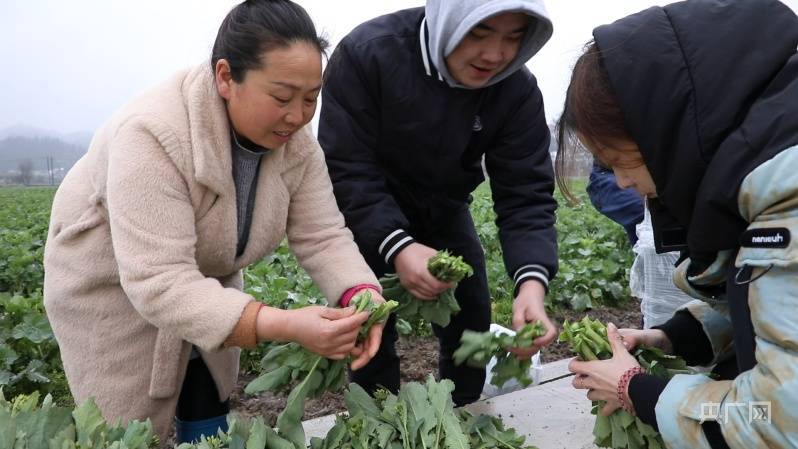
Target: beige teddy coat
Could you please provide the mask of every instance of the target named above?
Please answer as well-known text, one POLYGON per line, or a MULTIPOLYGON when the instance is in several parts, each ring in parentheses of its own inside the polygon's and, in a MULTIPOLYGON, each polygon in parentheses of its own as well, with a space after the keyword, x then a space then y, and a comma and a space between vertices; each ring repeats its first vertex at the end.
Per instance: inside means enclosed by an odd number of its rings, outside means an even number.
POLYGON ((72 168, 55 194, 45 255, 44 302, 59 345, 69 385, 78 404, 93 395, 107 420, 151 419, 161 438, 168 434, 192 345, 196 345, 213 375, 222 401, 233 391, 238 372, 239 348, 222 348, 252 297, 242 292, 241 269, 273 251, 286 236, 298 260, 333 305, 347 288, 363 283, 377 284, 377 280, 361 257, 335 201, 322 151, 307 126, 295 134, 288 143, 266 154, 262 160, 248 244, 243 254, 237 258, 236 194, 232 175, 230 135, 225 104, 217 92, 208 63, 176 76, 133 101, 97 132, 86 155, 72 168))

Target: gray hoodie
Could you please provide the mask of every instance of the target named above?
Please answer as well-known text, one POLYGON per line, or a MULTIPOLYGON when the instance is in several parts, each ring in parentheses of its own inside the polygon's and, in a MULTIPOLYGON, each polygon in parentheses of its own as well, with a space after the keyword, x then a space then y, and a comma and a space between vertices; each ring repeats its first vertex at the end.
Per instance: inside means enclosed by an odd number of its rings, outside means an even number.
POLYGON ((524 65, 529 59, 539 51, 552 35, 553 28, 542 0, 426 0, 426 18, 429 38, 430 57, 436 68, 450 86, 454 87, 467 88, 455 80, 448 71, 444 59, 452 53, 460 42, 472 28, 481 22, 499 14, 511 12, 523 12, 532 17, 529 30, 524 37, 516 58, 500 73, 494 76, 484 87, 494 84, 509 76, 524 65))

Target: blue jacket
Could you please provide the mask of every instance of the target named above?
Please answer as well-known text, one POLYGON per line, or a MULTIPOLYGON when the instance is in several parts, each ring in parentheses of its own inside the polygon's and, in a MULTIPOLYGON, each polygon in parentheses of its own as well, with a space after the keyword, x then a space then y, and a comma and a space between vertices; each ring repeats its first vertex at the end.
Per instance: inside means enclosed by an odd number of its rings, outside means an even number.
POLYGON ((632 246, 637 242, 636 225, 643 221, 645 208, 643 197, 633 189, 622 189, 617 184, 616 178, 612 171, 594 163, 589 177, 589 181, 586 189, 591 202, 599 212, 622 226, 626 232, 632 246))
POLYGON ((533 75, 524 67, 492 86, 474 90, 449 87, 429 59, 423 8, 414 8, 379 17, 359 26, 341 41, 326 68, 318 136, 325 153, 336 198, 361 251, 372 266, 384 264, 388 269, 398 251, 413 241, 412 230, 445 227, 452 210, 467 207, 471 193, 484 179, 482 164, 483 155, 492 191, 506 269, 516 283, 533 278, 546 285, 557 269, 554 186, 549 150, 550 132, 545 120, 542 97, 533 75))

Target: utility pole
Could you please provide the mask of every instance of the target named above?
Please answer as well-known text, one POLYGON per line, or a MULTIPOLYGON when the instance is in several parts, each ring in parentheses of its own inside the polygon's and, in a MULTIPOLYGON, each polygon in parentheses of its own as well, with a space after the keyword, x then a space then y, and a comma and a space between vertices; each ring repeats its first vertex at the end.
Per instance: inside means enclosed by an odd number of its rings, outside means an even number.
POLYGON ((50 184, 51 186, 52 184, 52 172, 50 162, 51 164, 50 157, 51 156, 46 156, 45 159, 46 159, 46 163, 48 175, 48 180, 50 184))
POLYGON ((55 185, 54 160, 52 156, 48 156, 47 158, 48 162, 48 167, 50 186, 55 185))

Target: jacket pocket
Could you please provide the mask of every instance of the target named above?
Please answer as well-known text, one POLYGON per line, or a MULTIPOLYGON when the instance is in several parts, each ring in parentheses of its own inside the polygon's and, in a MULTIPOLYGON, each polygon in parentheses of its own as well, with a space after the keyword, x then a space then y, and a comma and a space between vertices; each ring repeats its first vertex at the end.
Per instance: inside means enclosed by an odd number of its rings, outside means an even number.
POLYGON ((209 191, 206 195, 204 195, 199 205, 195 209, 195 221, 198 223, 202 221, 213 209, 217 204, 219 199, 219 195, 213 192, 209 191))
POLYGON ((178 392, 177 380, 179 371, 183 345, 188 343, 184 341, 179 337, 159 328, 156 338, 153 354, 151 377, 148 395, 152 398, 157 399, 169 398, 178 392))
POLYGON ((740 238, 741 247, 735 262, 738 268, 746 265, 755 267, 753 276, 756 277, 758 271, 756 268, 766 269, 770 267, 780 267, 784 268, 795 265, 798 261, 798 245, 792 239, 798 230, 798 217, 784 214, 778 215, 766 215, 759 218, 750 225, 747 230, 740 238))
POLYGON ((692 261, 690 259, 686 259, 679 264, 672 273, 674 285, 685 293, 693 298, 698 299, 712 306, 718 306, 725 305, 726 301, 724 289, 730 259, 733 251, 722 251, 718 253, 714 262, 700 273, 692 275, 689 274, 692 261))

